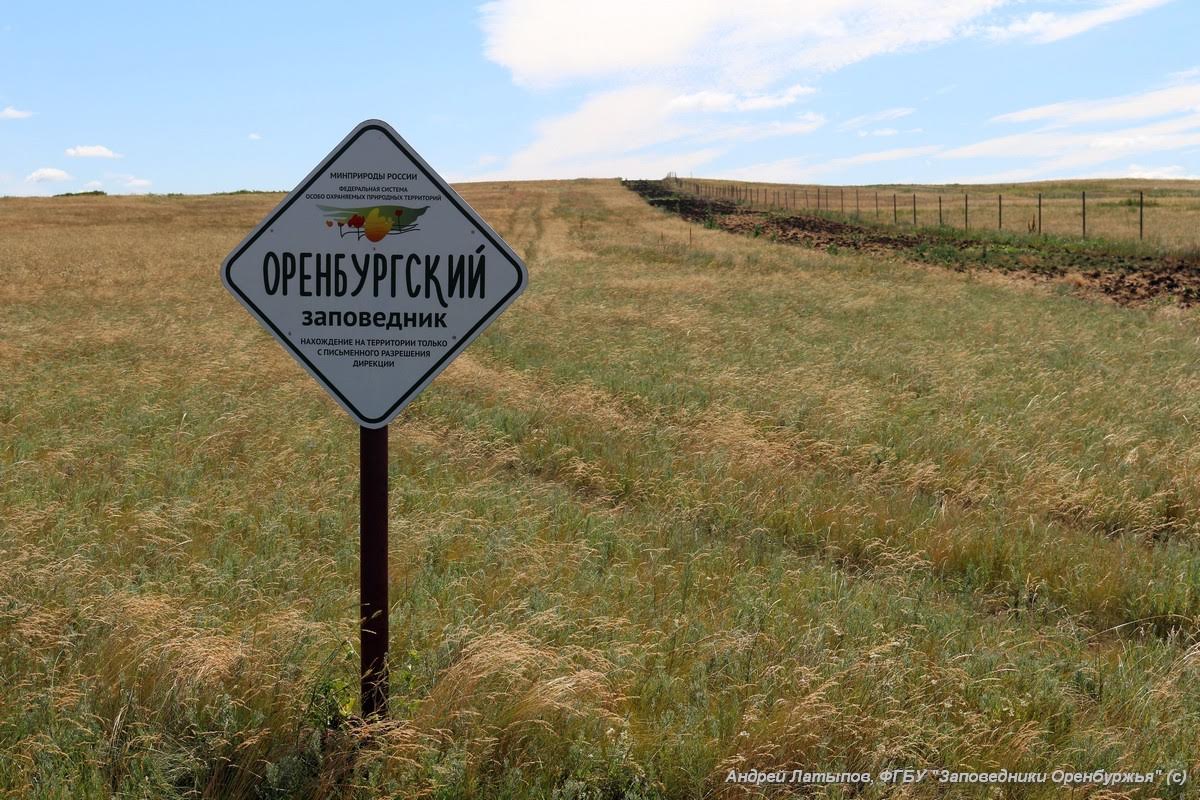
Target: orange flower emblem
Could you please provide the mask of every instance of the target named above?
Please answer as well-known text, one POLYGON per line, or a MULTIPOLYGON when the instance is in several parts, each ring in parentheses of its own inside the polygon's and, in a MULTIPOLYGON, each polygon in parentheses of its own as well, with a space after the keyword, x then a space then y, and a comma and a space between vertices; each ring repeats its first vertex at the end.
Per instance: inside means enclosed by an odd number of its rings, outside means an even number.
POLYGON ((391 230, 393 225, 392 219, 380 213, 379 209, 374 208, 369 211, 364 224, 364 232, 367 239, 372 242, 377 242, 386 237, 391 230))

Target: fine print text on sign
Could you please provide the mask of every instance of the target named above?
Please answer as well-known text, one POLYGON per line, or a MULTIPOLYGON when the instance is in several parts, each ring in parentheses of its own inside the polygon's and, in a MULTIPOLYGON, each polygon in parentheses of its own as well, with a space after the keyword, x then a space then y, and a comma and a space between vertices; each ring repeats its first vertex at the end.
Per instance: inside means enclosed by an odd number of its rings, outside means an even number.
POLYGON ((330 393, 361 426, 384 427, 526 288, 527 270, 518 256, 387 123, 370 119, 357 126, 228 257, 222 267, 222 281, 233 294, 330 393))

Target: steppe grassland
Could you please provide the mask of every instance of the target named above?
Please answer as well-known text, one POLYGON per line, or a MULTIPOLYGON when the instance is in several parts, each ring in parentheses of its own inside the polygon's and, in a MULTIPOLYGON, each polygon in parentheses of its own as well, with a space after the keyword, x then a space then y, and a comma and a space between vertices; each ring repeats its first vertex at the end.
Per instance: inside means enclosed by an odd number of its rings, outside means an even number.
MULTIPOLYGON (((1200 619, 1197 322, 1194 312, 1120 308, 877 259, 825 255, 695 227, 650 209, 613 181, 464 185, 463 194, 529 261, 531 290, 392 426, 392 724, 344 725, 357 700, 357 433, 340 409, 220 288, 216 265, 279 196, 0 200, 0 359, 7 377, 0 390, 0 782, 9 796, 448 796, 736 796, 726 771, 775 768, 879 770, 885 767, 1198 769, 1197 623, 1200 619)), ((865 793, 865 797, 940 797, 935 783, 865 793)), ((1019 796, 1056 797, 1048 785, 1019 796)))

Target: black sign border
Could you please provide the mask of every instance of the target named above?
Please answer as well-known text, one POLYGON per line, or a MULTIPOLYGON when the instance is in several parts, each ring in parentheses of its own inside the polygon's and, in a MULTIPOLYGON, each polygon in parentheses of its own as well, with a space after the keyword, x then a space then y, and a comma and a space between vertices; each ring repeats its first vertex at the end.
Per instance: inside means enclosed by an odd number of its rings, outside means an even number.
POLYGON ((386 128, 375 124, 368 124, 357 130, 355 134, 323 161, 314 171, 312 177, 294 190, 291 195, 226 262, 225 271, 226 283, 235 290, 244 303, 274 332, 279 340, 332 392, 361 420, 373 424, 378 424, 395 413, 447 363, 459 354, 483 326, 490 323, 501 309, 525 288, 526 276, 520 265, 512 259, 506 247, 498 243, 491 228, 472 210, 468 211, 460 204, 458 195, 438 176, 426 167, 423 161, 412 152, 386 128), (378 417, 369 417, 363 413, 307 358, 275 324, 233 281, 232 268, 241 256, 270 228, 347 149, 365 133, 372 130, 381 132, 433 183, 440 188, 445 196, 463 216, 470 220, 483 235, 516 271, 518 280, 514 288, 506 294, 439 359, 400 398, 378 417))

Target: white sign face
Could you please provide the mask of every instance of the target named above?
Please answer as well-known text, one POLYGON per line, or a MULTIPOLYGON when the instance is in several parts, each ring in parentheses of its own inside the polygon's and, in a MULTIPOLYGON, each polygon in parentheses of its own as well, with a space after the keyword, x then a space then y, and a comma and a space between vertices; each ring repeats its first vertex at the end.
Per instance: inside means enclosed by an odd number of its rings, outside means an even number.
POLYGON ((226 259, 222 267, 223 284, 363 427, 385 426, 523 291, 529 281, 523 261, 387 123, 370 119, 357 126, 226 259))

